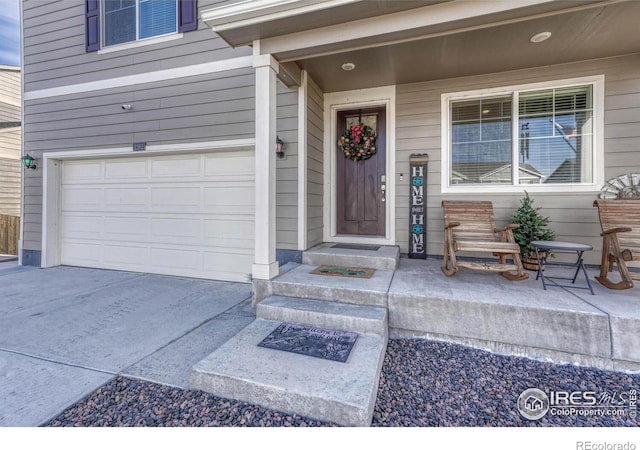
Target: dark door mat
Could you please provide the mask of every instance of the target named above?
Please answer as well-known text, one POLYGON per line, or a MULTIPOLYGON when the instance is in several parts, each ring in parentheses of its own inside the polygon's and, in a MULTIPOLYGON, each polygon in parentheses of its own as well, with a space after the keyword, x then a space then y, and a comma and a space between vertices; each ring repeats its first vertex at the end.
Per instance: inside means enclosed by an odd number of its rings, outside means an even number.
POLYGON ((331 247, 331 248, 342 249, 361 250, 370 251, 378 251, 380 248, 380 246, 371 245, 357 244, 336 244, 331 247))
POLYGON ((371 278, 376 269, 370 268, 352 268, 340 266, 325 265, 321 265, 309 273, 313 274, 333 276, 347 277, 358 278, 371 278))
POLYGON ((264 339, 260 342, 258 346, 335 361, 345 363, 358 337, 357 333, 311 326, 288 323, 282 323, 264 339))

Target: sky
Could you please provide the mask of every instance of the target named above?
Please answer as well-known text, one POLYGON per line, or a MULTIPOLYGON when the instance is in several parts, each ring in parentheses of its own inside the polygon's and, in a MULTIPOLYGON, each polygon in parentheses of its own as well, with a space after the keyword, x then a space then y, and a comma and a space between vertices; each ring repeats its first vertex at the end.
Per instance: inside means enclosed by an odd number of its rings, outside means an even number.
POLYGON ((0 65, 20 65, 20 33, 19 0, 0 0, 0 65))

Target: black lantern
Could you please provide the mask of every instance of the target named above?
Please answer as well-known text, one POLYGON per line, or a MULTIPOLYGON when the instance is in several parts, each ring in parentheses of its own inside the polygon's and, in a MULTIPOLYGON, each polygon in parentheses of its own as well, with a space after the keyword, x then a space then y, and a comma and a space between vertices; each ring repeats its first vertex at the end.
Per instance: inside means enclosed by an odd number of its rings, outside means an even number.
POLYGON ((25 167, 26 168, 35 170, 37 168, 36 163, 36 159, 31 156, 27 153, 22 159, 23 162, 25 167))
POLYGON ((279 159, 283 159, 285 157, 284 150, 286 146, 285 142, 277 136, 276 139, 276 154, 279 159))

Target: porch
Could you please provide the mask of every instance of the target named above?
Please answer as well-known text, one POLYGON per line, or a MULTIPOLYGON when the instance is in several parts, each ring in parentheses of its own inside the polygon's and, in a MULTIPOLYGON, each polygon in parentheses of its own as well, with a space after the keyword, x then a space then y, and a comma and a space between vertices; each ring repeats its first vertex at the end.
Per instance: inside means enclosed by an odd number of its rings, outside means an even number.
MULTIPOLYGON (((593 279, 599 272, 593 267, 587 269, 595 295, 591 295, 588 289, 571 289, 554 286, 543 289, 541 281, 535 279, 535 272, 528 271, 529 279, 517 282, 507 280, 498 274, 462 269, 455 276, 445 277, 440 268, 442 261, 438 259, 410 259, 402 257, 395 270, 378 269, 370 279, 310 275, 316 264, 288 264, 281 268, 285 273, 271 281, 273 295, 319 298, 329 301, 382 306, 387 307, 389 337, 420 337, 449 341, 502 353, 614 370, 640 371, 640 287, 619 291, 607 289, 593 279)), ((560 267, 549 267, 547 275, 573 276, 573 270, 560 267)), ((583 275, 579 274, 575 286, 587 287, 583 275)))
MULTIPOLYGON (((257 320, 195 366, 192 371, 190 387, 220 395, 349 426, 369 426, 371 420, 388 338, 418 337, 457 343, 502 354, 521 356, 563 364, 574 364, 611 370, 640 372, 640 306, 637 301, 640 288, 623 291, 611 291, 594 282, 594 296, 589 291, 552 287, 545 291, 533 272, 527 281, 511 282, 497 274, 464 270, 448 278, 440 270, 441 260, 399 258, 397 248, 385 246, 357 249, 326 243, 304 252, 302 263, 288 263, 281 267, 279 276, 271 280, 253 279, 254 301, 257 320), (360 336, 346 362, 341 363, 258 347, 259 342, 283 322, 297 323, 309 326, 356 332, 360 336), (324 264, 334 275, 342 267, 375 269, 369 278, 321 275, 316 269, 324 264), (388 257, 395 251, 395 265, 388 268, 388 257)), ((560 275, 566 269, 553 267, 554 275, 560 275)), ((587 283, 579 278, 577 286, 587 283)), ((590 269, 591 278, 597 273, 590 269)))

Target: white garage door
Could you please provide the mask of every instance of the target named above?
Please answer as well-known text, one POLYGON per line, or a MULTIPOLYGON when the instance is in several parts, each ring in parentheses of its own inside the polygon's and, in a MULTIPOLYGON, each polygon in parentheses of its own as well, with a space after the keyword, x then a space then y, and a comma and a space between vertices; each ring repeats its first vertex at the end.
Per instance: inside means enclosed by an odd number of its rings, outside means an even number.
POLYGON ((172 156, 146 156, 63 162, 61 177, 61 220, 60 224, 61 264, 70 265, 246 282, 251 271, 254 246, 254 158, 252 152, 226 152, 172 156))

